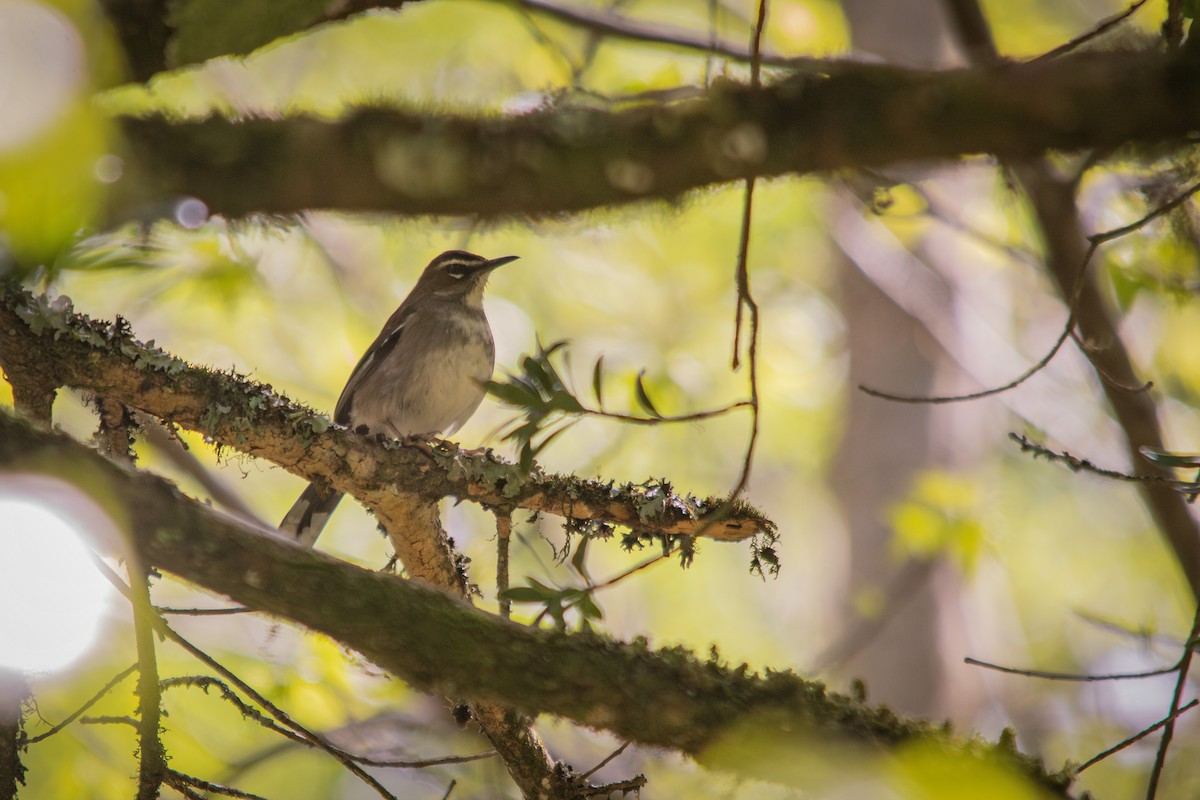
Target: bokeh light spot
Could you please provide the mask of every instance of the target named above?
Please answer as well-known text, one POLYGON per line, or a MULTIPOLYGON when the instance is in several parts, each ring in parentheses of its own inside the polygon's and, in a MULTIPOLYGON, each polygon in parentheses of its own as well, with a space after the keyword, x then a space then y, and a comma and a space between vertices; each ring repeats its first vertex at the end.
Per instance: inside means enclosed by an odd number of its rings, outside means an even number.
POLYGON ((96 639, 100 625, 115 592, 97 570, 78 523, 67 518, 40 498, 15 495, 0 482, 0 666, 34 673, 63 669, 88 651, 96 639))
POLYGON ((0 110, 0 150, 16 147, 31 140, 55 122, 79 94, 84 84, 84 47, 82 39, 70 20, 52 8, 27 0, 0 0, 0 110))
POLYGON ((177 203, 174 212, 175 220, 184 228, 191 230, 198 229, 208 220, 208 209, 202 201, 194 198, 186 198, 177 203))

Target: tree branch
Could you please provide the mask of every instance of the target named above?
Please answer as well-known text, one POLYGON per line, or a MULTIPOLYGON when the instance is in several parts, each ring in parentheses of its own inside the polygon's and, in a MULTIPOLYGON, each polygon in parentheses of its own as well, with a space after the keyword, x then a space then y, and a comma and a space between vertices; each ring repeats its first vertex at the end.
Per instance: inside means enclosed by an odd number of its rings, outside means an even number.
MULTIPOLYGON (((430 447, 379 441, 330 426, 327 419, 242 376, 195 367, 134 339, 128 329, 74 314, 68 303, 47 301, 17 289, 0 295, 0 365, 9 376, 22 375, 49 386, 65 385, 87 391, 209 436, 218 443, 270 461, 310 481, 324 481, 355 496, 384 519, 408 514, 402 495, 439 498, 451 495, 489 507, 518 508, 628 526, 643 535, 689 535, 704 525, 705 515, 721 507, 723 500, 680 496, 658 483, 620 486, 558 475, 528 474, 490 454, 465 453, 449 442, 430 447)), ((774 530, 774 524, 746 503, 739 503, 730 516, 706 527, 703 534, 713 539, 738 540, 774 530)))
POLYGON ((648 104, 616 111, 564 106, 512 117, 430 116, 398 110, 363 109, 337 122, 310 118, 179 121, 159 118, 124 119, 127 169, 111 203, 117 218, 167 197, 195 195, 213 212, 235 217, 256 213, 289 214, 314 209, 431 214, 554 214, 656 198, 672 199, 689 190, 744 179, 984 154, 1015 159, 1032 157, 1050 149, 1104 148, 1187 137, 1200 125, 1200 83, 1192 79, 1196 66, 1183 55, 1122 52, 1072 55, 1036 64, 1002 65, 937 72, 829 61, 826 75, 796 75, 759 89, 720 81, 701 99, 670 104, 648 104))
POLYGON ((21 672, 0 666, 0 800, 11 800, 17 797, 20 788, 25 782, 26 767, 21 760, 21 753, 26 748, 28 739, 24 728, 25 706, 32 698, 27 680, 21 672))
POLYGON ((167 770, 165 750, 160 735, 162 709, 153 622, 155 613, 150 599, 148 577, 137 558, 127 562, 131 591, 130 602, 133 611, 135 638, 138 660, 138 708, 137 715, 139 771, 136 800, 157 800, 167 770))
MULTIPOLYGON (((1165 450, 1155 402, 1148 392, 1129 389, 1140 385, 1132 360, 1114 320, 1090 272, 1086 268, 1099 239, 1088 247, 1075 199, 1076 182, 1059 176, 1045 158, 1011 163, 1016 178, 1031 203, 1044 244, 1046 268, 1064 301, 1068 304, 1085 345, 1081 349, 1098 374, 1102 388, 1126 440, 1131 464, 1142 463, 1141 449, 1165 450)), ((1172 550, 1195 599, 1200 600, 1200 528, 1192 516, 1183 495, 1163 484, 1140 482, 1138 489, 1160 532, 1172 550)), ((977 24, 987 27, 977 0, 945 0, 974 59, 987 63, 999 58, 988 35, 986 41, 972 31, 977 24)), ((1152 474, 1170 478, 1169 471, 1152 462, 1145 468, 1152 474)), ((1120 235, 1120 229, 1105 233, 1105 241, 1120 235)), ((1144 220, 1127 226, 1131 230, 1144 224, 1144 220)))
MULTIPOLYGON (((1130 354, 1094 280, 1088 275, 1080 275, 1078 265, 1083 263, 1087 240, 1080 226, 1073 185, 1054 176, 1049 165, 1039 162, 1017 168, 1018 176, 1031 201, 1046 248, 1047 269, 1065 300, 1078 296, 1076 318, 1082 340, 1087 344, 1084 353, 1100 375, 1100 384, 1126 440, 1131 464, 1142 466, 1138 471, 1171 479, 1169 471, 1142 458, 1140 448, 1165 449, 1155 401, 1149 393, 1127 389, 1140 383, 1130 354)), ((1158 529, 1171 548, 1195 598, 1200 599, 1200 530, 1188 507, 1185 496, 1166 483, 1139 482, 1138 490, 1158 529)))
POLYGON ((332 637, 420 689, 485 701, 520 705, 528 712, 552 713, 644 745, 674 749, 721 767, 756 771, 761 777, 778 778, 779 765, 736 758, 725 760, 709 746, 751 733, 798 745, 814 739, 886 746, 927 738, 947 748, 982 757, 996 756, 1057 796, 1067 796, 1068 776, 1047 772, 1040 762, 1002 746, 953 739, 941 725, 898 718, 889 710, 859 703, 787 672, 770 672, 764 677, 698 659, 683 649, 651 651, 645 643, 621 644, 594 634, 569 634, 517 625, 473 609, 445 593, 362 568, 248 529, 238 521, 188 499, 163 478, 134 472, 108 461, 60 432, 42 432, 0 411, 0 463, 11 469, 60 470, 62 477, 87 475, 84 487, 127 515, 129 543, 144 562, 259 610, 291 620, 332 637))

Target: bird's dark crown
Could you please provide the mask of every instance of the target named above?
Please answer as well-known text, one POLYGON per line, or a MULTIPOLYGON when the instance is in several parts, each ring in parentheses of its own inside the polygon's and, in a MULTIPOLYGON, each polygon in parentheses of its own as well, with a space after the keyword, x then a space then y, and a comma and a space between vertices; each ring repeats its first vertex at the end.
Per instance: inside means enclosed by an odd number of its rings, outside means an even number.
POLYGON ((490 271, 517 258, 512 256, 490 259, 462 250, 449 250, 435 257, 424 270, 418 283, 428 284, 430 289, 443 291, 460 285, 466 291, 471 284, 485 280, 490 271))

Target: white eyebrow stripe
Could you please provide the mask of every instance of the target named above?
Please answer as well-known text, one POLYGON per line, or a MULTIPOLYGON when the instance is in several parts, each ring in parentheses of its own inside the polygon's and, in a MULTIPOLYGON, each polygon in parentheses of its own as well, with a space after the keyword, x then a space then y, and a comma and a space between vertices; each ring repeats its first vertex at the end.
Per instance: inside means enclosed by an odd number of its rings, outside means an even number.
POLYGON ((486 259, 472 260, 467 260, 455 258, 440 262, 437 265, 440 269, 447 270, 453 267, 463 267, 465 268, 476 267, 486 263, 486 259))

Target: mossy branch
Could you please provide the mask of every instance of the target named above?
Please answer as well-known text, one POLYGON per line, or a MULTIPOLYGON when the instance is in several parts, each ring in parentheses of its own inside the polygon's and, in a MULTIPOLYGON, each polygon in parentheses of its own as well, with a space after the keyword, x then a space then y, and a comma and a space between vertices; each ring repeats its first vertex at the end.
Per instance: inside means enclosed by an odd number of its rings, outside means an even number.
POLYGON ((41 431, 5 412, 0 412, 0 463, 7 469, 28 469, 86 478, 82 489, 99 495, 127 516, 129 541, 143 562, 263 612, 285 618, 332 637, 420 689, 455 696, 514 705, 529 713, 551 713, 644 745, 678 750, 715 766, 746 771, 773 779, 804 780, 773 760, 731 758, 731 742, 773 742, 775 746, 798 747, 817 742, 873 745, 884 749, 922 740, 978 758, 998 758, 1058 797, 1068 796, 1069 775, 1048 772, 1037 760, 1017 753, 1010 742, 991 744, 954 736, 943 726, 898 717, 890 710, 826 691, 823 685, 786 672, 768 672, 765 677, 678 649, 653 650, 642 641, 624 644, 593 634, 570 634, 522 626, 476 610, 443 592, 361 568, 243 527, 241 523, 185 497, 169 481, 110 462, 62 433, 41 431))
POLYGON ((555 214, 653 199, 673 200, 686 192, 753 176, 795 175, 849 168, 880 168, 920 160, 945 160, 980 154, 1019 159, 1056 149, 1105 148, 1186 138, 1200 125, 1200 82, 1194 80, 1195 64, 1184 55, 1150 52, 1111 52, 1072 55, 1041 62, 929 72, 849 62, 827 62, 822 73, 795 74, 759 88, 721 81, 695 99, 672 103, 650 102, 616 110, 562 106, 510 117, 431 114, 366 108, 337 121, 309 118, 181 121, 161 118, 124 119, 128 168, 111 205, 115 214, 180 195, 197 196, 213 212, 235 217, 253 214, 291 214, 311 209, 489 216, 555 214))
POLYGON ((666 484, 619 485, 533 471, 531 475, 491 454, 465 453, 449 442, 425 447, 378 441, 329 424, 328 419, 243 376, 193 366, 133 337, 124 321, 102 322, 75 313, 67 301, 51 301, 11 288, 0 299, 0 365, 8 375, 22 375, 43 385, 77 388, 203 434, 219 444, 265 459, 311 481, 323 481, 356 497, 374 510, 391 508, 398 493, 414 494, 429 499, 454 496, 499 509, 523 508, 592 522, 625 525, 644 535, 688 535, 700 530, 713 539, 738 540, 775 531, 774 523, 747 504, 739 504, 728 517, 706 526, 703 517, 723 506, 720 498, 703 499, 675 494, 666 484))

